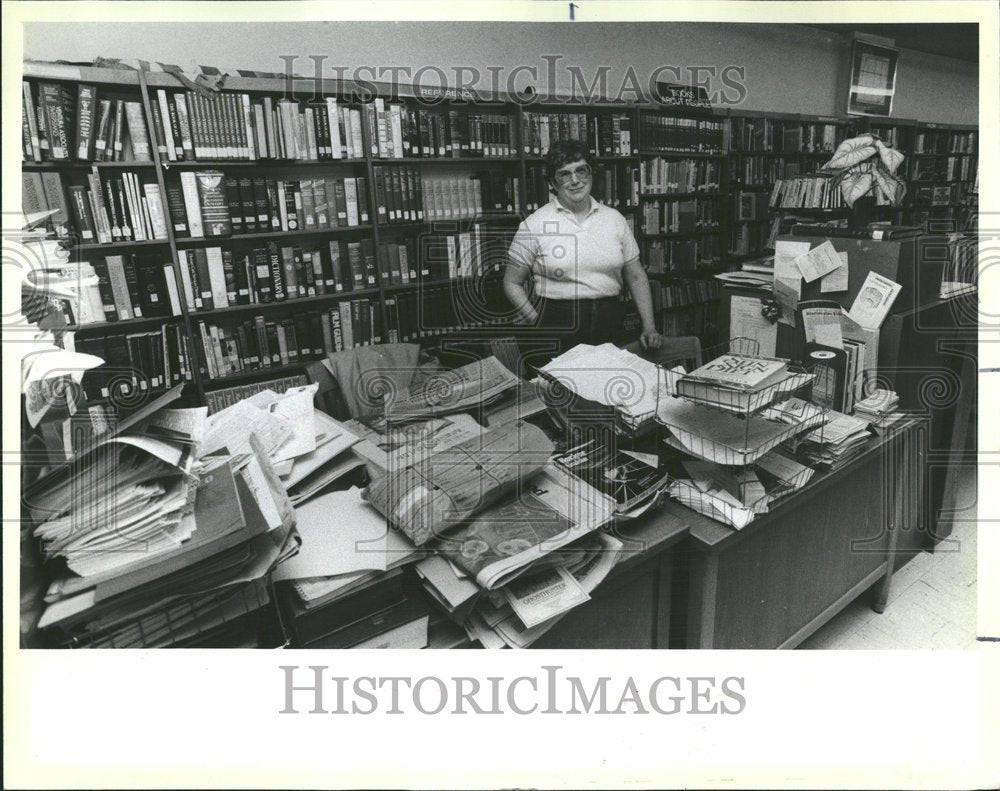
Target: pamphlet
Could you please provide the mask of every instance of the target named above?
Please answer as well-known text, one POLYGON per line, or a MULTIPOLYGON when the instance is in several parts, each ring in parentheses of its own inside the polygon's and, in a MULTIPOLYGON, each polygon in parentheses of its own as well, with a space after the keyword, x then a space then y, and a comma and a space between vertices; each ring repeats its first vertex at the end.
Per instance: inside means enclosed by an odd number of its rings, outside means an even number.
POLYGON ((901 285, 873 271, 870 271, 861 289, 858 293, 848 313, 849 317, 863 327, 869 329, 876 329, 880 327, 892 305, 901 290, 901 285))

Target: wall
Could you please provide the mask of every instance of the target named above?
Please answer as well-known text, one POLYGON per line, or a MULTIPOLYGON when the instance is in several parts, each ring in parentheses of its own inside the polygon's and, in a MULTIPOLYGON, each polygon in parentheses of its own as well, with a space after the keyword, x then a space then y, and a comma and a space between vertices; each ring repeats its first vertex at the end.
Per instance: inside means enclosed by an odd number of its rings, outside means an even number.
MULTIPOLYGON (((301 54, 296 69, 311 74, 309 55, 328 55, 327 64, 353 68, 362 65, 418 68, 437 65, 449 72, 456 66, 470 66, 488 76, 487 67, 502 67, 505 77, 519 64, 537 69, 536 89, 543 93, 553 82, 557 91, 568 92, 573 85, 569 67, 577 67, 589 83, 602 65, 608 67, 608 89, 616 93, 628 80, 629 65, 644 85, 658 66, 743 66, 747 91, 741 108, 821 115, 844 113, 848 46, 838 34, 797 25, 716 23, 607 23, 603 24, 507 23, 274 22, 270 23, 153 23, 131 24, 85 23, 34 23, 26 25, 25 56, 42 60, 88 61, 97 56, 158 60, 188 67, 198 64, 271 71, 284 71, 279 55, 301 54), (550 78, 543 54, 562 56, 550 78)), ((898 66, 899 82, 892 115, 936 122, 977 123, 978 69, 976 64, 902 49, 898 66)), ((515 74, 517 88, 531 81, 525 71, 515 74)), ((433 72, 427 72, 423 83, 439 84, 433 72)), ((478 87, 491 87, 485 75, 478 87)), ((736 93, 715 82, 731 97, 736 93)))

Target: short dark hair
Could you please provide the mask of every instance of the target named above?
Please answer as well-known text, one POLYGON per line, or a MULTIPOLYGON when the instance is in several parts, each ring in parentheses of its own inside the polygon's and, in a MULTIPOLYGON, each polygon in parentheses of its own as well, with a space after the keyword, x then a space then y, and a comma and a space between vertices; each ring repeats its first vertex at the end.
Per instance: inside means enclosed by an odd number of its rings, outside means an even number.
POLYGON ((552 188, 555 181, 555 175, 559 168, 566 164, 582 160, 588 164, 593 171, 596 167, 596 161, 587 146, 577 140, 563 140, 555 143, 550 147, 545 159, 545 174, 550 190, 554 192, 552 188))

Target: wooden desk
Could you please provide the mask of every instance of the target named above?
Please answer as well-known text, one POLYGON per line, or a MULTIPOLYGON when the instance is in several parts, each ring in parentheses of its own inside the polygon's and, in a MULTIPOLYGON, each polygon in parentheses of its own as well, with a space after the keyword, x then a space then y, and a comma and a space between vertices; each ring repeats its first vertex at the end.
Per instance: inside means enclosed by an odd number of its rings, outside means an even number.
MULTIPOLYGON (((815 475, 807 486, 779 501, 770 511, 739 531, 684 508, 690 529, 684 548, 675 555, 678 571, 685 571, 687 595, 675 595, 675 603, 686 599, 683 645, 693 648, 794 648, 867 589, 880 582, 874 604, 877 611, 885 607, 893 566, 891 560, 900 531, 912 528, 918 518, 925 456, 919 434, 926 428, 924 420, 903 419, 888 436, 874 438, 863 453, 835 472, 815 475)), ((679 587, 686 586, 679 572, 679 587)))

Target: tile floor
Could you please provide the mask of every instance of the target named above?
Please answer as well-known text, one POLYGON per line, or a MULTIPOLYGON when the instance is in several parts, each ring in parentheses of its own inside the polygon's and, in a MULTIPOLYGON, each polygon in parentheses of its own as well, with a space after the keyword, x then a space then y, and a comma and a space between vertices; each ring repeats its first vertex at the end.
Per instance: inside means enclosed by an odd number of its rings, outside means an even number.
MULTIPOLYGON (((976 627, 977 527, 973 521, 960 521, 955 523, 950 539, 957 542, 947 547, 941 545, 935 553, 922 552, 894 573, 888 603, 885 613, 877 614, 871 607, 872 592, 863 594, 801 645, 800 649, 961 649, 973 647, 976 627)), ((974 508, 976 491, 974 473, 960 478, 957 508, 974 508)))

